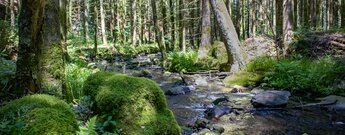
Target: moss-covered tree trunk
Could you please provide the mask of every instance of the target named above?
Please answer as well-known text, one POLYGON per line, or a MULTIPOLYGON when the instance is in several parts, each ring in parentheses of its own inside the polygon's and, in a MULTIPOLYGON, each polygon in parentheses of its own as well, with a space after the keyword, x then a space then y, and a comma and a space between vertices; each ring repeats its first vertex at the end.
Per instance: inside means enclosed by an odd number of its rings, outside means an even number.
POLYGON ((213 10, 214 10, 215 16, 217 20, 222 36, 225 42, 228 55, 228 62, 230 66, 231 64, 231 71, 235 72, 244 68, 246 62, 245 59, 244 54, 240 46, 240 42, 238 37, 234 26, 230 16, 223 0, 210 0, 211 5, 213 10))
POLYGON ((292 28, 293 16, 292 5, 292 1, 290 0, 284 0, 284 4, 283 19, 283 38, 284 50, 283 52, 285 56, 288 52, 289 44, 291 43, 292 39, 292 28))
POLYGON ((19 49, 17 65, 15 93, 19 95, 38 93, 45 93, 60 96, 65 96, 66 94, 63 81, 65 77, 65 65, 62 44, 62 34, 60 22, 60 11, 59 0, 22 0, 22 5, 19 20, 19 49))
POLYGON ((201 30, 202 28, 201 43, 198 52, 198 59, 201 60, 207 58, 209 51, 210 50, 212 46, 211 45, 211 18, 210 16, 211 14, 209 0, 202 0, 202 21, 201 26, 202 24, 201 30))

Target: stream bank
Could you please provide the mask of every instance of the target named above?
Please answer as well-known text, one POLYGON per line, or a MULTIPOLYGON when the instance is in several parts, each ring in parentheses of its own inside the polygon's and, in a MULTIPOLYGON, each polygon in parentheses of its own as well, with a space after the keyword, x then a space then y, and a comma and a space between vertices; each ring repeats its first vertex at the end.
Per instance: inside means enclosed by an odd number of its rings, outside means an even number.
POLYGON ((329 110, 325 107, 319 105, 308 107, 289 108, 289 107, 298 106, 311 103, 320 102, 316 100, 304 100, 304 97, 293 95, 291 96, 286 108, 282 107, 279 109, 255 109, 251 103, 251 99, 256 94, 251 90, 255 88, 248 88, 237 86, 233 87, 227 86, 222 82, 222 77, 216 76, 212 74, 195 74, 189 75, 176 73, 164 72, 157 64, 160 58, 160 54, 153 54, 145 55, 143 54, 133 58, 117 56, 113 59, 107 60, 100 60, 95 64, 98 68, 113 72, 127 74, 142 77, 146 77, 156 81, 165 93, 169 107, 173 112, 178 123, 184 129, 182 133, 187 135, 194 134, 260 134, 258 135, 275 134, 291 135, 298 134, 332 134, 336 135, 345 133, 345 117, 344 113, 335 110, 329 110), (226 97, 226 100, 221 101, 215 105, 215 101, 226 97), (211 108, 215 114, 207 114, 211 108))

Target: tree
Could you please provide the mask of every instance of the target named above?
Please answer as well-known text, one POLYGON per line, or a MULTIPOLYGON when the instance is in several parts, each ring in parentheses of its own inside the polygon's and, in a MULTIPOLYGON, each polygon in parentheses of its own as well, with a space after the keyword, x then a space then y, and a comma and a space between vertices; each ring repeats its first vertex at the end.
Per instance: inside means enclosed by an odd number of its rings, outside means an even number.
POLYGON ((87 0, 83 0, 83 9, 82 18, 83 34, 85 42, 86 44, 87 42, 89 37, 88 35, 89 33, 88 26, 89 28, 88 24, 89 14, 88 16, 89 12, 89 1, 87 0))
POLYGON ((155 38, 157 42, 161 53, 161 57, 162 57, 161 59, 163 63, 163 67, 164 66, 164 62, 166 57, 165 50, 164 46, 165 46, 163 41, 162 40, 162 33, 159 29, 157 14, 157 11, 156 4, 155 0, 150 0, 151 4, 152 12, 154 27, 154 30, 156 34, 155 38))
POLYGON ((284 0, 284 4, 283 19, 283 37, 284 51, 284 55, 286 55, 289 47, 289 45, 292 39, 292 22, 293 18, 292 5, 292 1, 290 0, 284 0))
POLYGON ((234 26, 230 16, 227 11, 227 9, 223 0, 210 0, 211 6, 214 11, 217 21, 219 27, 223 38, 225 42, 228 55, 228 61, 229 67, 231 63, 231 71, 235 72, 240 70, 243 69, 246 63, 242 50, 240 47, 240 42, 238 37, 234 26))
POLYGON ((102 40, 104 45, 107 45, 107 38, 105 24, 105 14, 103 4, 103 0, 100 0, 100 8, 101 22, 101 26, 102 40))
POLYGON ((210 50, 212 46, 211 45, 211 16, 210 18, 211 13, 210 9, 209 0, 202 0, 202 23, 201 30, 202 28, 201 43, 198 52, 198 59, 201 60, 207 58, 209 50, 210 50))
POLYGON ((275 6, 276 8, 276 41, 277 47, 281 48, 282 47, 283 35, 283 9, 284 11, 283 6, 283 1, 285 0, 276 0, 275 6))
POLYGON ((341 15, 341 28, 345 29, 345 0, 341 0, 341 13, 340 11, 341 15))
POLYGON ((60 96, 68 96, 65 90, 63 81, 64 77, 65 65, 62 44, 62 34, 60 22, 60 14, 59 0, 22 0, 22 4, 19 20, 19 49, 17 65, 15 93, 19 95, 38 93, 45 93, 54 94, 60 96))

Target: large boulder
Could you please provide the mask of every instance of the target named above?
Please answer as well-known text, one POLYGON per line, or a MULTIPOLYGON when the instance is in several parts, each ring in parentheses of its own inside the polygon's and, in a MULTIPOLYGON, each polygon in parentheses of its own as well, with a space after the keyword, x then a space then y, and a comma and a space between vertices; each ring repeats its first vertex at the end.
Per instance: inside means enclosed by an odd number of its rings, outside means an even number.
POLYGON ((327 103, 331 104, 323 107, 325 108, 329 111, 334 111, 340 113, 345 113, 345 97, 333 95, 332 95, 322 98, 319 99, 323 101, 319 102, 322 103, 329 104, 327 103))
POLYGON ((90 76, 85 83, 83 94, 91 97, 91 100, 95 100, 96 106, 93 110, 99 114, 111 114, 117 123, 116 127, 120 130, 120 134, 127 135, 162 134, 163 135, 178 135, 182 133, 171 111, 167 107, 166 99, 162 91, 156 83, 151 80, 144 78, 133 77, 125 75, 106 72, 99 72, 90 76))
POLYGON ((252 98, 251 102, 253 106, 257 108, 260 107, 281 107, 286 106, 289 100, 290 92, 286 91, 258 91, 255 96, 252 98))
POLYGON ((53 96, 37 94, 37 95, 26 96, 20 99, 15 100, 5 106, 0 108, 0 123, 4 126, 0 126, 0 134, 17 134, 40 135, 59 135, 57 134, 71 135, 75 134, 79 129, 74 113, 69 105, 63 101, 53 96))
POLYGON ((165 94, 168 95, 183 95, 192 91, 193 90, 195 90, 195 88, 192 84, 191 86, 179 86, 173 87, 166 91, 165 94))

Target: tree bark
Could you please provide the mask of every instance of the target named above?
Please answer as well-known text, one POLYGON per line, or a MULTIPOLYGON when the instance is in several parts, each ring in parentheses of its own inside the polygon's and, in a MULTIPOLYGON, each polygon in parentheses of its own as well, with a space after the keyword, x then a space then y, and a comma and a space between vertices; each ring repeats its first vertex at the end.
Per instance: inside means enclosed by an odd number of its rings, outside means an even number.
POLYGON ((292 22, 293 18, 292 5, 292 1, 290 0, 284 0, 284 4, 283 19, 283 37, 284 51, 284 55, 287 55, 289 47, 290 42, 291 44, 292 38, 292 22))
POLYGON ((202 23, 201 30, 202 28, 201 43, 198 52, 198 59, 201 60, 207 58, 209 51, 212 47, 211 42, 211 18, 210 16, 211 14, 209 0, 202 0, 202 23))
POLYGON ((186 41, 185 36, 186 30, 184 22, 184 4, 183 0, 179 0, 179 42, 181 51, 185 52, 186 50, 186 43, 185 39, 186 41))
POLYGON ((132 12, 131 10, 132 14, 132 32, 131 36, 132 34, 132 40, 131 38, 132 42, 132 45, 135 46, 137 41, 137 10, 136 3, 137 5, 137 0, 133 0, 132 7, 132 12))
POLYGON ((211 5, 216 17, 218 24, 219 27, 221 31, 223 39, 225 40, 226 47, 228 54, 228 63, 231 64, 231 71, 235 72, 240 70, 243 69, 246 63, 242 49, 240 47, 240 42, 237 35, 236 31, 230 16, 227 11, 224 1, 220 0, 210 0, 211 5))
POLYGON ((10 19, 11 29, 10 27, 11 33, 14 33, 15 17, 14 8, 14 0, 10 0, 10 19))
POLYGON ((103 0, 100 0, 100 8, 101 22, 101 26, 102 40, 104 45, 107 45, 107 37, 106 32, 105 28, 106 30, 105 25, 105 13, 103 8, 104 4, 103 5, 103 0))
POLYGON ((62 34, 60 22, 60 15, 59 0, 22 0, 22 5, 19 20, 19 49, 17 65, 15 93, 19 95, 38 93, 46 93, 55 95, 60 97, 67 96, 67 94, 64 89, 64 85, 63 81, 64 77, 65 64, 62 46, 62 34))
POLYGON ((88 26, 88 21, 89 15, 88 17, 89 9, 89 2, 88 0, 84 0, 83 3, 83 15, 82 13, 83 24, 82 22, 83 30, 84 42, 87 43, 89 37, 88 34, 89 33, 88 26))
POLYGON ((98 21, 98 12, 97 5, 97 1, 95 1, 94 6, 94 12, 93 16, 94 24, 94 46, 93 50, 94 48, 93 52, 94 50, 93 55, 93 59, 95 59, 97 55, 98 47, 98 41, 97 43, 98 39, 98 24, 99 26, 98 21))
POLYGON ((153 21, 154 25, 154 29, 155 33, 156 33, 155 38, 158 44, 161 54, 161 59, 163 63, 162 66, 164 67, 165 63, 164 65, 166 56, 165 52, 164 43, 162 39, 162 33, 159 29, 157 14, 156 4, 155 0, 150 0, 151 4, 152 12, 153 21))
POLYGON ((276 0, 276 6, 275 4, 276 10, 276 43, 279 48, 282 48, 283 38, 283 9, 284 11, 283 6, 283 1, 285 0, 276 0))
POLYGON ((341 0, 341 13, 340 11, 341 17, 341 22, 340 27, 344 29, 345 29, 345 0, 341 0))
POLYGON ((175 16, 175 12, 174 8, 175 10, 174 6, 175 8, 173 1, 174 0, 169 0, 170 14, 171 30, 171 44, 169 48, 168 47, 169 51, 170 51, 174 50, 176 42, 175 30, 176 28, 175 16))

